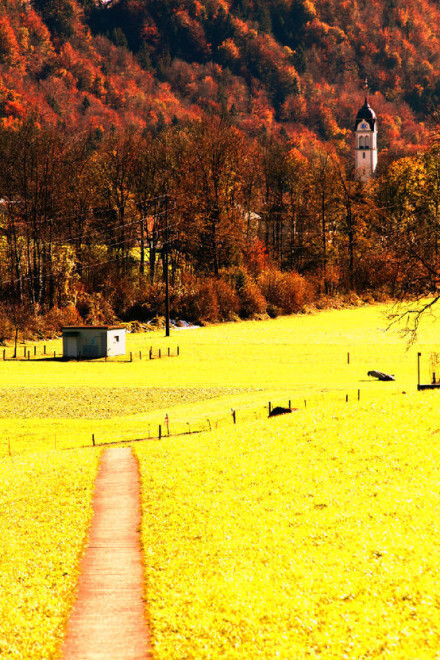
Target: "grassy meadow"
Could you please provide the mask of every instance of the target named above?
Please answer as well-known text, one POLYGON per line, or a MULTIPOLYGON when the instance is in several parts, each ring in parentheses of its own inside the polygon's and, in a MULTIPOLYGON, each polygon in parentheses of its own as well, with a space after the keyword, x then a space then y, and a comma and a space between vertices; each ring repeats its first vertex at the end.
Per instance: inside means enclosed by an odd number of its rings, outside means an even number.
POLYGON ((73 452, 60 452, 28 453, 10 458, 3 458, 0 464, 0 656, 3 660, 39 660, 56 657, 58 647, 62 639, 78 576, 78 563, 84 544, 91 515, 91 501, 99 454, 91 449, 83 449, 73 452))
MULTIPOLYGON (((73 597, 77 568, 90 517, 90 498, 101 444, 152 437, 151 441, 133 443, 140 465, 143 487, 143 526, 148 614, 156 658, 435 658, 440 644, 440 568, 440 523, 438 517, 440 474, 440 424, 438 414, 438 392, 417 393, 417 351, 422 352, 422 382, 431 382, 432 353, 440 353, 439 326, 427 318, 416 344, 408 350, 397 329, 386 331, 385 306, 373 306, 172 332, 170 339, 161 332, 127 335, 127 350, 134 358, 84 362, 44 359, 42 345, 36 345, 37 358, 0 361, 0 522, 7 531, 0 540, 1 595, 0 657, 55 658, 63 625, 73 597), (292 404, 298 411, 282 418, 267 419, 269 400, 274 406, 292 404), (393 373, 397 381, 382 383, 366 376, 371 368, 393 373), (181 356, 148 360, 149 349, 175 352, 178 344, 181 356), (169 421, 170 436, 157 441, 158 425, 166 436, 165 415, 169 421), (236 411, 237 425, 232 424, 231 408, 236 411), (91 448, 93 433, 98 447, 91 448)), ((47 342, 47 356, 61 352, 61 341, 47 342)))
POLYGON ((417 416, 410 396, 397 406, 391 399, 379 404, 344 407, 337 405, 233 429, 190 437, 189 441, 167 439, 161 444, 137 445, 143 480, 143 540, 146 556, 146 592, 158 659, 215 658, 351 658, 437 658, 440 641, 440 438, 437 418, 438 400, 429 393, 417 416))
MULTIPOLYGON (((51 449, 90 445, 93 433, 98 443, 158 436, 158 425, 163 425, 168 414, 170 434, 206 428, 229 423, 231 408, 236 409, 237 419, 248 420, 265 416, 268 403, 287 405, 289 399, 294 407, 321 406, 333 401, 355 400, 360 389, 361 400, 372 400, 389 394, 397 396, 403 391, 414 392, 417 381, 417 350, 423 353, 423 381, 430 382, 430 353, 440 349, 435 323, 428 320, 417 344, 407 351, 405 342, 396 330, 386 331, 385 306, 372 306, 363 308, 327 311, 318 314, 279 318, 263 322, 233 323, 197 329, 173 331, 171 338, 164 338, 164 331, 127 335, 127 352, 133 354, 133 363, 127 359, 83 362, 42 359, 42 345, 37 346, 37 359, 0 361, 0 455, 11 451, 18 453, 39 448, 51 449), (371 368, 396 374, 396 382, 379 384, 366 375, 371 368), (174 354, 179 345, 180 357, 148 360, 149 347, 166 355, 168 346, 174 354)), ((61 354, 61 341, 47 342, 47 354, 61 354)))

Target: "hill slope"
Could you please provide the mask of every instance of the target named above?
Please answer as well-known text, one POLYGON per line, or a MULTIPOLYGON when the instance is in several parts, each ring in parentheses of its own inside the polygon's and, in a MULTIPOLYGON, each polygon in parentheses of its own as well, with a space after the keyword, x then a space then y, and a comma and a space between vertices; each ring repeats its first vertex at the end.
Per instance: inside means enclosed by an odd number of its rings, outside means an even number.
POLYGON ((425 122, 437 105, 440 92, 440 48, 439 39, 440 9, 435 1, 373 0, 347 3, 342 0, 112 0, 98 2, 91 0, 0 0, 0 117, 4 123, 13 123, 35 109, 49 121, 80 127, 130 123, 155 126, 210 112, 229 112, 237 124, 252 134, 279 123, 290 136, 349 142, 354 115, 363 98, 359 82, 368 75, 372 100, 381 122, 381 146, 399 154, 426 140, 425 122))

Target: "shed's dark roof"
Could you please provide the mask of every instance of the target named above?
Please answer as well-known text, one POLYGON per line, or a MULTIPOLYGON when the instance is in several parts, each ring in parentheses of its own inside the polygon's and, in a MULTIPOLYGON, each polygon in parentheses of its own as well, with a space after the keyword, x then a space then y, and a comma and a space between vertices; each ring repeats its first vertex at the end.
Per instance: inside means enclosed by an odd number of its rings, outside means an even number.
POLYGON ((364 104, 360 109, 357 114, 355 124, 355 130, 357 129, 360 122, 364 120, 369 124, 371 130, 373 130, 376 122, 376 115, 370 106, 366 97, 364 104))
POLYGON ((68 326, 62 327, 62 331, 81 330, 99 329, 102 330, 125 330, 124 326, 108 325, 99 325, 101 326, 93 325, 82 325, 80 326, 68 326))

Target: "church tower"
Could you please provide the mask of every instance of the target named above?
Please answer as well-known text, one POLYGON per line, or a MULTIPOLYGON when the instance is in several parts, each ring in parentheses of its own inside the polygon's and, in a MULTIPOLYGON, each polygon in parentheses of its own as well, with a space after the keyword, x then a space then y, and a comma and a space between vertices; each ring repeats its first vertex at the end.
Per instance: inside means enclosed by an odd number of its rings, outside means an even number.
MULTIPOLYGON (((373 174, 377 165, 377 131, 376 114, 369 105, 367 96, 366 95, 364 104, 357 114, 355 122, 355 177, 363 182, 367 182, 373 174)), ((365 86, 367 89, 367 82, 365 86)))

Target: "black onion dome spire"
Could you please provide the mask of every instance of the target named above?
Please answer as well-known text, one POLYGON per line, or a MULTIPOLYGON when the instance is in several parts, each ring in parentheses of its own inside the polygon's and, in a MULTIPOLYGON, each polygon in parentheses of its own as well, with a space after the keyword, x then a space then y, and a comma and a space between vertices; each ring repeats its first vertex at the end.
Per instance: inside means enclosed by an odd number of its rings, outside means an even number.
POLYGON ((355 130, 357 129, 359 124, 364 120, 369 124, 371 130, 373 131, 376 121, 376 115, 370 106, 366 96, 364 104, 358 112, 356 117, 355 124, 355 130))
POLYGON ((376 122, 376 114, 369 105, 368 100, 368 80, 366 77, 364 82, 365 96, 365 103, 359 111, 356 116, 356 124, 353 130, 356 130, 360 123, 364 120, 368 123, 372 131, 374 131, 374 126, 376 122))

